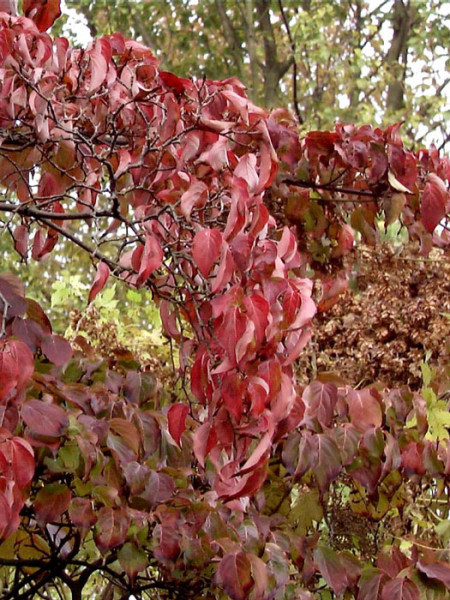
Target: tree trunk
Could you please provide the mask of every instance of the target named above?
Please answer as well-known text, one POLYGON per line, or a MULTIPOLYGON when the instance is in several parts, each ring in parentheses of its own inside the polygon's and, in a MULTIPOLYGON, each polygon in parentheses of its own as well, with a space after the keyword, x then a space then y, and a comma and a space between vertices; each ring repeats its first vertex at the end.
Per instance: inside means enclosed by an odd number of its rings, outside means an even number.
POLYGON ((406 75, 408 44, 408 40, 413 20, 413 15, 414 11, 412 6, 410 0, 395 0, 393 8, 393 15, 392 19, 393 33, 391 44, 385 59, 387 65, 390 80, 388 88, 387 101, 386 108, 388 112, 394 112, 400 110, 404 105, 404 82, 406 75))

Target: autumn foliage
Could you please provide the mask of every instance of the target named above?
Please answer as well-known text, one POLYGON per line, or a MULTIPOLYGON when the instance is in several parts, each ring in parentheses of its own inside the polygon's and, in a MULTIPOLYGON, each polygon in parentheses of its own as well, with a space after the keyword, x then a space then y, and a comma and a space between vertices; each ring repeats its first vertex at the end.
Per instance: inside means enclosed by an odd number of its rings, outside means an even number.
MULTIPOLYGON (((0 14, 0 180, 3 196, 0 206, 19 257, 45 260, 61 239, 84 249, 98 266, 88 301, 93 301, 112 275, 130 286, 149 288, 160 310, 165 333, 173 344, 181 392, 172 394, 127 353, 100 360, 85 339, 73 346, 53 332, 48 318, 15 277, 0 275, 1 340, 0 373, 0 560, 4 598, 35 598, 40 589, 67 587, 75 599, 98 588, 98 573, 126 597, 229 597, 235 599, 343 597, 364 600, 431 597, 443 598, 450 585, 448 554, 435 530, 418 525, 411 507, 419 497, 443 521, 450 477, 450 449, 447 430, 430 424, 430 402, 417 389, 353 388, 337 374, 323 373, 307 385, 300 384, 294 367, 309 341, 315 310, 327 311, 347 288, 356 239, 376 245, 382 210, 386 226, 400 219, 423 256, 436 246, 444 256, 450 239, 448 225, 450 162, 432 149, 413 153, 402 145, 398 124, 385 130, 338 124, 334 132, 311 132, 299 141, 292 117, 284 109, 270 114, 250 103, 239 80, 189 80, 161 70, 150 49, 117 33, 96 40, 85 50, 70 48, 67 40, 44 33, 59 13, 59 2, 28 2, 26 11, 33 20, 0 14), (312 298, 314 280, 321 296, 312 298)), ((449 380, 442 377, 428 383, 447 426, 445 395, 449 380)))

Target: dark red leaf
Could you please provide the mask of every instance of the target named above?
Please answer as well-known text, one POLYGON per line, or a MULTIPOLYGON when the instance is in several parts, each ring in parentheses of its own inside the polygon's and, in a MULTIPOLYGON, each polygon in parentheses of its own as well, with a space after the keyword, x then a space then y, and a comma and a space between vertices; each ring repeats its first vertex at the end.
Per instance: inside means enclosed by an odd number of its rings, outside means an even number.
POLYGON ((450 563, 439 562, 427 564, 419 560, 416 565, 419 571, 420 571, 430 578, 437 579, 443 583, 446 587, 450 589, 450 563))
POLYGON ((221 561, 217 573, 217 582, 222 585, 226 593, 233 600, 244 600, 248 597, 248 593, 253 586, 253 581, 251 573, 251 564, 246 553, 241 552, 233 552, 225 555, 221 561))
POLYGON ((152 508, 162 503, 167 502, 171 498, 175 490, 175 482, 167 473, 159 473, 150 469, 147 479, 145 489, 142 493, 139 494, 139 497, 143 498, 149 502, 152 508))
POLYGON ((28 228, 24 225, 18 225, 15 229, 13 233, 15 250, 25 259, 27 258, 28 250, 28 228))
POLYGON ((72 499, 69 508, 69 516, 72 523, 77 526, 85 528, 88 528, 95 524, 97 520, 97 516, 93 508, 91 499, 87 498, 76 497, 72 499))
POLYGON ((127 512, 123 509, 117 509, 109 507, 102 507, 98 513, 98 519, 95 528, 94 540, 100 552, 104 552, 120 545, 125 541, 130 523, 130 518, 127 512))
POLYGON ((384 584, 388 579, 386 575, 377 569, 372 567, 369 567, 363 570, 358 586, 359 590, 357 600, 381 600, 381 591, 384 584))
POLYGON ((56 334, 52 334, 44 337, 41 344, 42 351, 51 362, 57 366, 61 366, 67 363, 72 356, 72 349, 70 343, 62 337, 56 334))
POLYGON ((55 404, 48 404, 40 400, 32 399, 26 402, 22 405, 21 412, 22 417, 26 424, 34 434, 46 437, 59 438, 65 431, 69 424, 68 416, 64 410, 59 406, 55 404))
POLYGON ((66 485, 58 483, 51 483, 40 489, 37 494, 33 505, 38 523, 42 526, 52 523, 57 523, 60 519, 62 515, 69 507, 71 499, 71 493, 69 489, 66 485))
POLYGON ((346 570, 338 554, 333 549, 320 545, 314 551, 314 560, 324 579, 332 589, 337 596, 341 596, 346 589, 348 584, 346 573, 346 570))
POLYGON ((383 600, 405 600, 420 600, 420 593, 418 587, 410 580, 406 578, 397 578, 386 583, 383 588, 381 598, 383 600))
POLYGON ((335 406, 338 398, 336 385, 332 383, 323 383, 319 381, 315 381, 306 387, 303 393, 302 398, 305 405, 305 414, 304 419, 307 424, 316 418, 323 427, 329 427, 333 416, 335 406))

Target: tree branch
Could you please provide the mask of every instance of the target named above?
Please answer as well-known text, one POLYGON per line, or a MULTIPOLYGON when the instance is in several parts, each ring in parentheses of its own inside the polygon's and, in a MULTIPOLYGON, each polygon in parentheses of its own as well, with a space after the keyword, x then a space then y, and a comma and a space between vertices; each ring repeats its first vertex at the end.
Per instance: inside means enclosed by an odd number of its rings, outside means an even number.
POLYGON ((278 0, 278 3, 283 22, 286 29, 290 44, 292 53, 292 61, 293 73, 292 77, 293 95, 293 102, 294 110, 298 120, 299 124, 303 124, 304 120, 300 112, 298 100, 297 73, 296 50, 295 40, 293 38, 287 18, 284 9, 283 5, 282 0, 278 0))

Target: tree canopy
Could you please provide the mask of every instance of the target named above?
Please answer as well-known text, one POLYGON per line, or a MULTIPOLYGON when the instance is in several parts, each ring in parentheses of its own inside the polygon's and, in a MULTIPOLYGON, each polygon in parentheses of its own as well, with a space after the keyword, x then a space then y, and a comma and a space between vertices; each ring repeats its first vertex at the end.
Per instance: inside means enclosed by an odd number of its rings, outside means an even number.
MULTIPOLYGON (((93 36, 118 31, 142 41, 158 55, 165 70, 198 76, 203 73, 212 78, 237 77, 246 84, 249 96, 255 103, 271 108, 288 105, 295 110, 303 131, 333 127, 335 119, 356 124, 406 122, 404 130, 409 145, 421 146, 425 138, 441 146, 448 141, 448 55, 450 22, 445 0, 427 0, 411 2, 404 0, 359 0, 327 2, 320 0, 245 0, 238 2, 227 0, 211 0, 193 3, 188 0, 168 0, 153 2, 121 0, 111 9, 110 0, 69 0, 68 4, 83 17, 93 36)), ((70 34, 70 25, 63 29, 70 34)))
POLYGON ((433 148, 411 151, 401 142, 400 123, 383 128, 338 124, 333 131, 311 131, 299 138, 296 120, 286 108, 268 112, 249 101, 238 79, 183 78, 162 69, 151 49, 116 32, 96 39, 85 49, 71 47, 66 39, 45 34, 59 14, 59 2, 24 1, 24 17, 0 13, 1 98, 0 103, 0 170, 2 229, 12 236, 18 259, 42 261, 63 241, 84 251, 97 266, 88 299, 92 303, 113 277, 132 288, 148 288, 159 311, 165 336, 172 347, 172 376, 166 380, 123 350, 99 358, 87 337, 78 336, 72 345, 53 331, 49 319, 16 276, 0 275, 0 583, 4 600, 42 597, 151 598, 354 598, 359 600, 443 598, 450 586, 448 500, 450 461, 447 366, 422 364, 423 388, 352 387, 337 373, 323 372, 306 384, 298 379, 297 366, 310 337, 313 317, 335 305, 346 288, 358 240, 376 246, 387 226, 399 222, 423 260, 434 251, 443 259, 448 253, 450 161, 433 148))

